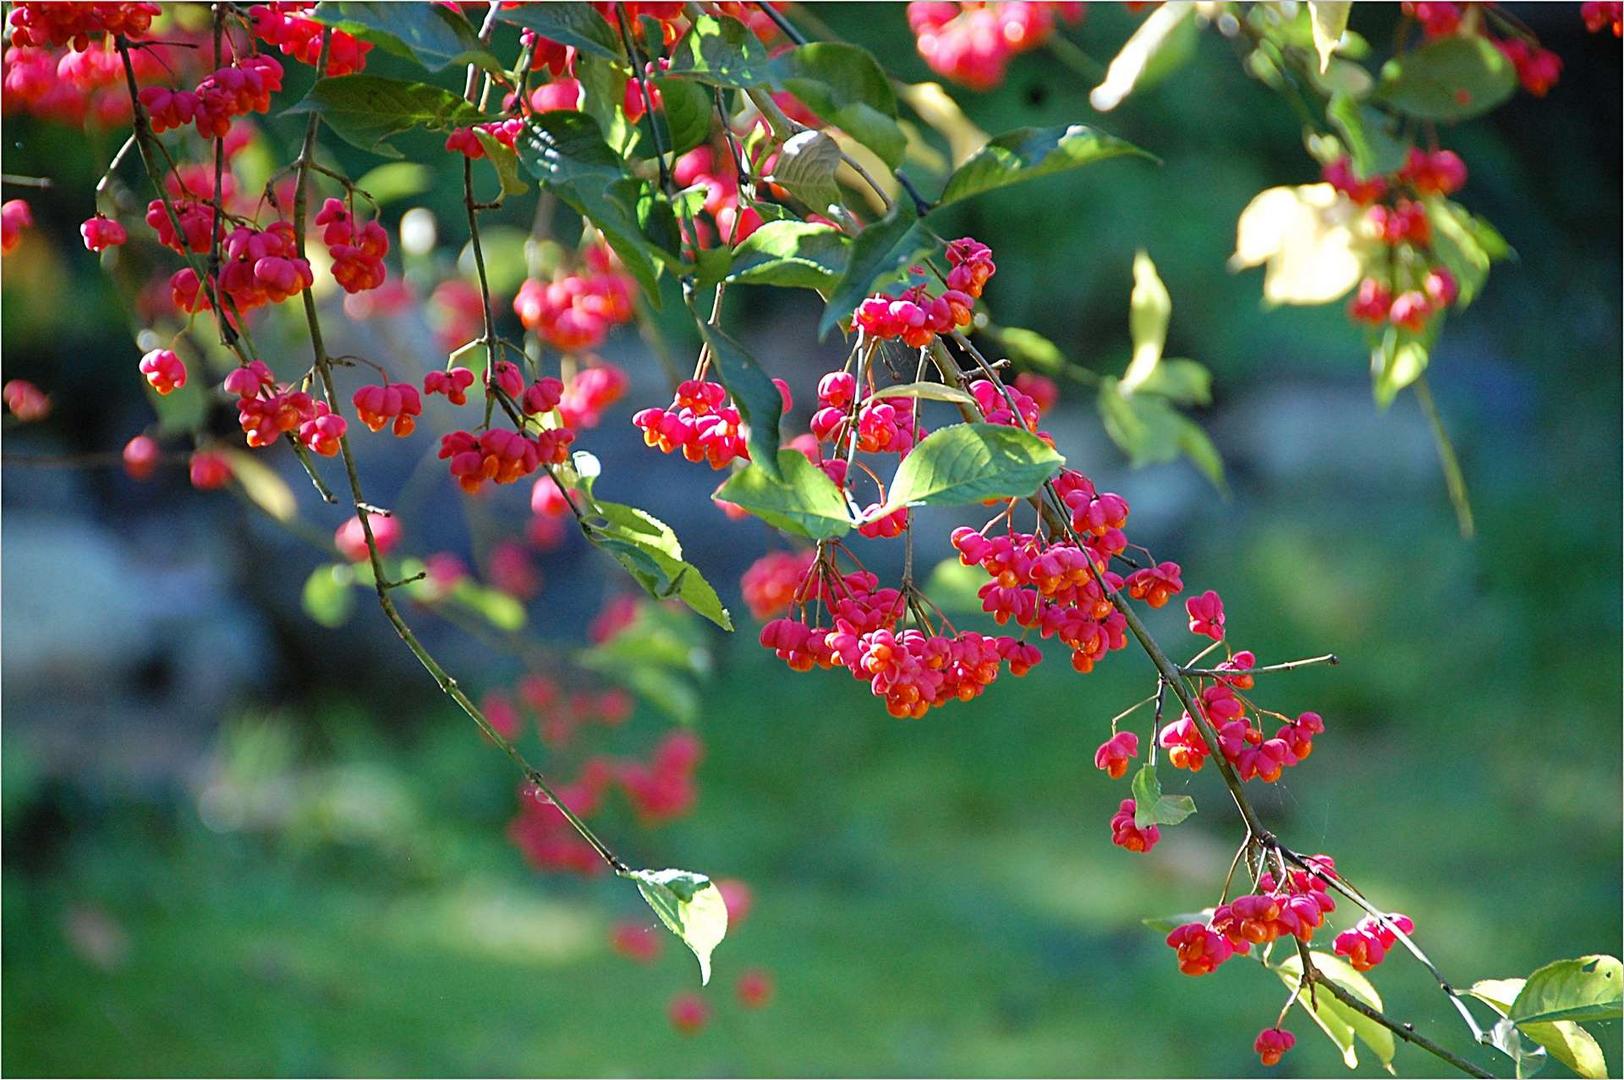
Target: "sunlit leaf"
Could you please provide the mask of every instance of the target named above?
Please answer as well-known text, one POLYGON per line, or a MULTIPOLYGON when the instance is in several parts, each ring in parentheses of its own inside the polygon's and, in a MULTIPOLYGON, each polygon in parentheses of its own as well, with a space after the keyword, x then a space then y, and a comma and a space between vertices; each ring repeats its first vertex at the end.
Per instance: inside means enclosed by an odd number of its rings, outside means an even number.
POLYGON ((851 529, 852 523, 845 497, 830 478, 797 450, 781 450, 777 459, 780 477, 774 477, 755 463, 734 474, 716 492, 715 498, 736 504, 775 528, 817 540, 837 538, 851 529))
POLYGON ((1195 13, 1196 4, 1187 0, 1170 0, 1154 10, 1127 41, 1109 65, 1105 78, 1090 94, 1090 104, 1101 113, 1111 111, 1139 86, 1147 81, 1146 76, 1159 55, 1176 41, 1181 31, 1195 13))
POLYGON ((485 152, 485 156, 496 172, 504 195, 521 195, 529 191, 529 185, 520 176, 517 156, 514 150, 501 142, 484 130, 476 128, 474 133, 485 152))
MULTIPOLYGON (((1522 1032, 1568 1068, 1587 1080, 1598 1080, 1607 1076, 1605 1056, 1599 1044, 1592 1035, 1573 1021, 1563 1020, 1544 1022, 1527 1022, 1519 1026, 1522 1032)), ((1479 980, 1466 993, 1492 1006, 1504 1018, 1528 980, 1516 979, 1479 980)))
POLYGON ((1355 250, 1356 208, 1326 183, 1296 186, 1270 188, 1256 196, 1241 214, 1237 227, 1236 250, 1229 263, 1232 269, 1265 265, 1263 294, 1268 304, 1325 304, 1344 295, 1357 284, 1363 273, 1363 261, 1355 250))
POLYGON ((275 520, 286 522, 297 517, 297 503, 292 490, 280 475, 252 452, 234 447, 222 451, 230 463, 233 476, 247 497, 275 520))
POLYGON ((1171 298, 1148 254, 1142 250, 1136 253, 1133 266, 1134 284, 1130 301, 1130 332, 1133 349, 1132 359, 1121 383, 1123 392, 1132 393, 1155 371, 1161 359, 1172 309, 1171 298))
POLYGON ((817 214, 828 214, 832 205, 841 205, 841 195, 835 178, 842 164, 840 147, 832 137, 822 131, 808 130, 793 135, 782 144, 769 181, 781 186, 817 214))
POLYGON ((1338 45, 1344 34, 1352 5, 1351 0, 1308 0, 1307 6, 1310 19, 1315 50, 1318 56, 1320 73, 1327 71, 1338 45))
POLYGON ((950 175, 938 205, 945 206, 990 191, 1117 157, 1131 155, 1149 158, 1148 154, 1127 142, 1083 125, 1075 124, 1063 127, 1017 129, 994 137, 950 175))
MULTIPOLYGON (((1306 987, 1296 999, 1341 1050, 1346 1066, 1357 1067, 1357 1056, 1353 1043, 1354 1036, 1368 1047, 1389 1071, 1396 1052, 1395 1036, 1387 1028, 1343 1004, 1323 989, 1312 995, 1306 987)), ((1368 979, 1339 957, 1314 950, 1310 954, 1319 977, 1331 980, 1353 997, 1378 1012, 1383 1008, 1382 999, 1368 979)), ((1299 956, 1291 955, 1272 969, 1289 988, 1297 986, 1303 970, 1299 956)))
POLYGON ((1593 954, 1577 958, 1557 961, 1540 968, 1531 975, 1513 1002, 1508 1015, 1519 1024, 1559 1020, 1592 1021, 1617 1020, 1621 1018, 1621 991, 1624 987, 1624 970, 1618 958, 1603 954, 1593 954))
POLYGON ((698 959, 703 985, 710 979, 712 951, 725 937, 728 924, 727 908, 719 889, 704 875, 677 869, 658 870, 626 870, 622 874, 635 882, 644 899, 666 927, 683 941, 698 959))
POLYGON ((1064 458, 1052 447, 1025 430, 987 423, 961 423, 938 429, 926 437, 903 460, 888 491, 888 500, 876 517, 910 505, 961 505, 995 499, 1029 496, 1064 464, 1064 458))
POLYGON ((846 268, 851 241, 847 236, 829 225, 785 220, 765 223, 735 248, 727 278, 729 282, 825 290, 833 287, 846 268))
POLYGON ((616 32, 603 17, 587 3, 570 0, 550 0, 545 3, 525 3, 503 6, 497 17, 502 21, 537 31, 541 36, 603 59, 616 60, 622 59, 621 43, 616 32))
POLYGON ((683 560, 681 547, 673 531, 663 522, 638 508, 596 499, 587 520, 585 532, 589 540, 616 559, 649 594, 657 599, 677 598, 696 612, 725 630, 732 630, 731 618, 713 588, 696 567, 683 560))

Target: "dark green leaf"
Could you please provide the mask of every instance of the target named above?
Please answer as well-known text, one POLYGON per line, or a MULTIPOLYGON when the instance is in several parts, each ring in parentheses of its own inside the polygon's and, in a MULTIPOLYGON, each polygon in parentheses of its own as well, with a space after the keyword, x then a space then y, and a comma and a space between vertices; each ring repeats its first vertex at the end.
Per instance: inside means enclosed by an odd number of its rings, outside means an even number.
POLYGON ((374 44, 387 51, 412 60, 431 72, 438 72, 449 66, 473 63, 490 72, 501 72, 502 64, 480 41, 477 33, 465 18, 441 5, 416 3, 340 2, 325 0, 310 14, 311 18, 374 44))
POLYGON ((1400 57, 1387 61, 1376 96, 1418 119, 1436 121, 1458 121, 1483 114, 1510 98, 1518 85, 1514 64, 1485 37, 1450 35, 1428 43, 1400 57))
POLYGON ((910 200, 898 200, 884 217, 869 225, 853 240, 845 272, 829 299, 819 325, 820 337, 844 320, 851 318, 858 304, 876 288, 905 271, 932 248, 934 241, 918 219, 910 200))
POLYGON ((675 869, 622 871, 623 876, 633 879, 645 900, 668 929, 682 940, 697 957, 704 985, 709 982, 712 951, 725 938, 728 922, 727 908, 718 888, 704 875, 675 869))
POLYGON ((646 195, 650 186, 625 175, 622 158, 607 146, 597 122, 582 112, 552 111, 534 116, 518 141, 519 158, 531 175, 595 225, 656 306, 660 303, 657 275, 661 264, 675 265, 677 256, 645 234, 658 195, 646 195))
POLYGON ((754 463, 731 476, 715 494, 715 498, 736 504, 774 528, 817 540, 838 538, 851 529, 852 523, 846 501, 840 490, 826 474, 796 450, 781 450, 777 459, 780 478, 776 478, 754 463))
POLYGON ((652 79, 652 86, 658 90, 661 104, 654 114, 663 126, 662 139, 666 152, 681 155, 706 142, 710 135, 714 114, 711 94, 695 83, 666 77, 652 79))
POLYGON ((356 74, 318 80, 304 99, 287 109, 288 115, 316 111, 331 130, 353 145, 385 156, 399 158, 400 152, 383 140, 416 127, 443 130, 484 122, 492 119, 457 95, 434 85, 356 74))
POLYGON ((742 418, 749 426, 747 441, 752 461, 760 464, 768 474, 776 474, 779 449, 779 425, 783 399, 777 387, 745 349, 722 330, 699 319, 696 313, 701 335, 709 349, 717 376, 729 392, 742 418))
POLYGON ((832 288, 846 267, 851 240, 829 225, 784 220, 770 222, 759 227, 734 250, 728 282, 806 288, 821 290, 832 288))
POLYGON ((1557 961, 1534 971, 1512 1004, 1508 1016, 1519 1024, 1556 1021, 1595 1021, 1618 1020, 1623 1014, 1624 969, 1618 959, 1608 955, 1594 954, 1573 959, 1557 961))
POLYGON ((933 431, 904 458, 890 486, 886 505, 875 517, 912 505, 962 505, 986 500, 1029 496, 1064 464, 1064 458, 1050 446, 1028 431, 1000 425, 964 422, 933 431))
POLYGON ((1082 125, 1062 127, 1018 129, 996 137, 950 175, 939 205, 945 206, 985 192, 1123 155, 1152 156, 1129 143, 1082 125))
POLYGON ((1361 178, 1395 172, 1405 163, 1409 145, 1393 134, 1389 117, 1384 113, 1347 95, 1339 94, 1332 97, 1327 108, 1327 117, 1339 133, 1351 159, 1355 174, 1361 178))
POLYGON ((856 45, 836 42, 814 42, 795 49, 776 60, 781 84, 824 120, 835 125, 875 152, 890 169, 900 165, 908 141, 896 121, 896 99, 888 78, 872 55, 856 45))
POLYGON ((717 86, 734 89, 747 89, 770 84, 776 79, 774 63, 765 46, 752 32, 735 18, 701 15, 694 19, 692 28, 673 48, 667 76, 675 78, 692 78, 717 86))
POLYGON ((543 37, 604 59, 621 60, 623 55, 618 35, 605 18, 585 2, 553 0, 545 3, 525 3, 510 7, 505 6, 497 17, 505 22, 534 30, 543 37))

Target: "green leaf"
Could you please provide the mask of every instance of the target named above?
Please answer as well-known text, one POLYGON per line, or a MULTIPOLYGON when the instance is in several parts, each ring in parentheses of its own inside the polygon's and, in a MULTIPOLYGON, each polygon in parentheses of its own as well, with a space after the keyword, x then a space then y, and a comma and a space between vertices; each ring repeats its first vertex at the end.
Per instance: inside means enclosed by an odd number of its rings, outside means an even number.
POLYGON ((986 500, 1028 497, 1064 464, 1064 458, 1053 448, 1029 432, 1011 427, 982 423, 961 423, 938 429, 918 444, 902 461, 891 484, 886 505, 872 516, 879 517, 911 505, 962 505, 986 500))
POLYGON ((1624 986, 1624 967, 1616 957, 1602 954, 1593 954, 1573 959, 1557 961, 1540 968, 1531 975, 1511 1006, 1509 1017, 1521 1026, 1531 1022, 1616 1020, 1621 1018, 1621 990, 1624 986))
POLYGON ((1374 395, 1378 406, 1384 409, 1390 405, 1400 391, 1414 383, 1425 371, 1430 358, 1426 342, 1388 327, 1372 351, 1371 362, 1374 395))
POLYGON ((677 598, 699 614, 725 630, 732 630, 730 616, 712 587, 696 567, 683 560, 680 542, 670 527, 645 511, 618 503, 596 500, 588 513, 584 529, 589 540, 615 558, 649 594, 658 599, 677 598))
POLYGON ((1396 108, 1419 119, 1445 122, 1462 120, 1481 115, 1509 99, 1518 85, 1514 64, 1484 36, 1451 36, 1435 40, 1384 64, 1377 96, 1396 108))
POLYGON ((510 594, 497 589, 481 585, 465 577, 456 582, 447 597, 449 601, 463 607, 482 618, 497 629, 509 632, 516 632, 523 629, 527 622, 527 615, 523 603, 510 594))
POLYGON ((715 494, 715 498, 736 504, 774 528, 817 540, 838 538, 851 529, 852 523, 844 495, 828 476, 797 450, 781 450, 776 458, 781 478, 775 478, 755 462, 732 475, 715 494))
POLYGON ((744 421, 748 424, 747 443, 752 461, 761 463, 768 474, 776 473, 779 449, 779 426, 783 400, 778 388, 743 347, 718 327, 707 324, 695 314, 702 338, 708 347, 717 376, 729 392, 744 421))
POLYGON ((450 91, 426 83, 401 81, 361 73, 317 80, 304 99, 285 110, 286 115, 315 111, 333 132, 354 145, 387 157, 400 158, 400 152, 386 142, 389 137, 419 127, 442 131, 483 122, 492 119, 450 91))
POLYGON ((829 299, 819 325, 820 338, 841 321, 851 317, 857 306, 872 290, 905 271, 932 248, 934 240, 920 222, 911 201, 898 199, 885 216, 866 227, 852 242, 845 272, 829 299))
POLYGON ((1172 309, 1170 296, 1147 252, 1141 250, 1136 253, 1133 266, 1134 284, 1130 301, 1130 333, 1133 346, 1132 360, 1121 381, 1122 393, 1133 393, 1156 369, 1161 358, 1172 309))
POLYGON ((1019 327, 1000 327, 995 330, 989 327, 988 331, 994 336, 1009 358, 1019 363, 1057 373, 1066 366, 1065 358, 1058 347, 1051 340, 1032 330, 1019 327))
POLYGON ((1211 372, 1203 365, 1190 359, 1174 358, 1161 360, 1152 371, 1136 388, 1137 395, 1154 394, 1183 405, 1208 405, 1211 401, 1211 372))
POLYGON ((498 17, 501 21, 534 30, 543 37, 604 59, 622 60, 622 52, 618 35, 605 18, 585 2, 553 0, 546 3, 526 3, 503 7, 498 17))
POLYGON ((1153 825, 1177 825, 1197 810, 1190 796, 1164 796, 1154 765, 1147 763, 1137 771, 1131 784, 1131 789, 1135 804, 1134 822, 1136 828, 1143 829, 1153 825))
POLYGON ((897 397, 943 402, 973 406, 977 403, 974 396, 958 388, 935 382, 914 382, 885 387, 869 395, 868 400, 880 400, 897 397))
POLYGON ((1090 104, 1101 113, 1111 111, 1135 90, 1147 86, 1173 67, 1192 51, 1196 29, 1192 17, 1197 5, 1187 0, 1170 0, 1151 13, 1118 52, 1109 65, 1104 80, 1089 95, 1090 104))
MULTIPOLYGON (((1572 1020, 1546 1022, 1529 1022, 1519 1026, 1522 1032, 1571 1070, 1587 1080, 1599 1080, 1607 1076, 1605 1057, 1602 1049, 1593 1036, 1572 1020)), ((1528 980, 1517 979, 1480 980, 1466 992, 1490 1005, 1504 1018, 1528 980)))
POLYGON ((1472 302, 1485 284, 1493 262, 1508 257, 1511 251, 1501 236, 1487 223, 1459 205, 1441 197, 1433 196, 1423 200, 1432 235, 1431 245, 1435 254, 1455 278, 1459 287, 1458 307, 1463 308, 1472 302))
POLYGON ((726 279, 731 283, 768 285, 826 290, 833 287, 846 268, 851 242, 849 237, 829 225, 783 220, 763 224, 734 249, 731 267, 726 279))
POLYGON ((1154 916, 1141 919, 1141 923, 1152 930, 1164 933, 1170 933, 1178 927, 1192 923, 1208 924, 1215 910, 1214 908, 1206 908, 1196 912, 1190 912, 1164 916, 1154 916))
POLYGON ((354 574, 346 563, 333 563, 316 567, 305 582, 301 595, 302 608, 312 620, 326 628, 337 628, 346 622, 353 608, 353 592, 354 574))
POLYGON ((1102 379, 1098 394, 1098 406, 1108 436, 1129 455, 1130 462, 1136 467, 1173 461, 1183 452, 1217 486, 1222 488, 1222 461, 1207 435, 1194 421, 1178 413, 1166 399, 1145 393, 1123 394, 1115 377, 1107 376, 1102 379))
MULTIPOLYGON (((1375 1053, 1382 1065, 1390 1071, 1396 1051, 1396 1042, 1391 1031, 1343 1004, 1327 992, 1311 995, 1305 987, 1298 995, 1297 1001, 1341 1050, 1344 1062, 1350 1068, 1357 1067, 1357 1056, 1354 1046, 1355 1036, 1375 1053)), ((1370 1008, 1380 1011, 1383 1006, 1380 996, 1368 979, 1340 958, 1325 952, 1313 951, 1310 955, 1319 976, 1333 982, 1370 1008)), ((1287 987, 1297 987, 1303 970, 1300 957, 1294 954, 1272 969, 1287 987)))
POLYGON ((369 170, 355 181, 356 188, 367 193, 379 205, 420 194, 433 186, 435 173, 433 169, 423 163, 404 161, 395 161, 381 164, 369 170))
POLYGON ((875 152, 891 169, 901 164, 908 140, 896 122, 896 100, 888 77, 872 55, 858 46, 839 42, 815 42, 797 47, 776 60, 779 83, 825 121, 832 123, 875 152))
POLYGON ((529 191, 529 185, 519 176, 517 155, 513 149, 505 145, 483 130, 475 129, 475 135, 485 152, 486 157, 498 175, 503 195, 521 195, 529 191))
POLYGON ((808 130, 793 135, 783 143, 769 181, 782 186, 817 214, 828 214, 832 205, 842 203, 836 175, 842 163, 840 147, 834 139, 822 131, 808 130))
POLYGON ((711 94, 695 83, 661 76, 651 80, 653 88, 658 90, 661 104, 653 114, 662 127, 663 145, 668 153, 682 155, 706 142, 710 136, 714 114, 711 94))
POLYGON ((324 0, 308 17, 372 43, 388 52, 412 60, 431 72, 439 72, 449 66, 472 63, 492 73, 502 72, 502 63, 480 42, 477 32, 464 17, 440 5, 363 2, 339 2, 324 0))
POLYGON ((719 889, 704 875, 676 869, 656 870, 625 870, 622 875, 633 880, 645 900, 668 929, 682 940, 698 959, 703 984, 709 983, 712 951, 725 938, 728 922, 727 908, 719 889))
POLYGON ((631 179, 623 170, 624 159, 609 148, 595 119, 581 112, 554 111, 534 116, 518 141, 519 158, 530 174, 604 233, 605 238, 656 307, 660 302, 657 278, 660 265, 676 265, 678 256, 645 235, 653 205, 662 204, 668 215, 671 209, 656 196, 642 197, 653 190, 645 183, 631 179))
POLYGON ((1326 72, 1346 28, 1352 4, 1350 0, 1308 0, 1307 6, 1311 23, 1314 46, 1319 60, 1320 73, 1326 72))
POLYGON ((1065 127, 1021 128, 997 136, 950 175, 938 206, 945 206, 993 190, 1120 156, 1133 155, 1154 159, 1148 154, 1127 142, 1083 125, 1074 124, 1065 127))
POLYGON ((964 613, 979 613, 983 611, 979 590, 989 582, 986 573, 978 566, 966 566, 959 558, 951 557, 940 561, 932 570, 923 586, 933 603, 953 614, 964 613))
POLYGON ((1332 95, 1327 108, 1327 118, 1339 133, 1351 159, 1355 174, 1361 178, 1397 171, 1405 162, 1409 144, 1391 133, 1390 118, 1386 114, 1345 94, 1332 95))
POLYGON ((734 89, 749 89, 771 84, 777 78, 774 62, 765 45, 736 18, 700 15, 693 19, 691 30, 672 48, 667 76, 675 78, 693 78, 720 87, 734 89))
POLYGON ((227 448, 222 452, 229 461, 233 476, 247 497, 275 520, 288 523, 297 517, 297 503, 291 488, 281 476, 252 452, 238 448, 227 448))

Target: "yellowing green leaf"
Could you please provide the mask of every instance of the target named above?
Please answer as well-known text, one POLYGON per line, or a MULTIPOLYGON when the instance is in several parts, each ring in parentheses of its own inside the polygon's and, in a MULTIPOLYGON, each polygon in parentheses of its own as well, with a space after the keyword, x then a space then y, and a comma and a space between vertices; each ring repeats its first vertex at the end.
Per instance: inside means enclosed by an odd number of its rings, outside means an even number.
POLYGON ((1230 261, 1232 270, 1265 265, 1264 298, 1270 304, 1314 305, 1334 301, 1352 289, 1362 277, 1362 261, 1355 250, 1357 209, 1326 183, 1270 188, 1256 196, 1243 211, 1238 222, 1236 249, 1230 261))
POLYGON ((1315 49, 1319 59, 1319 69, 1322 74, 1328 70, 1331 60, 1346 28, 1352 4, 1350 0, 1308 0, 1308 7, 1315 49))
POLYGON ((706 876, 677 869, 655 870, 628 870, 621 873, 635 882, 644 899, 666 927, 686 944, 698 960, 703 984, 708 983, 711 971, 711 956, 714 949, 725 937, 728 923, 728 912, 720 891, 706 876))
POLYGON ((1131 393, 1151 375, 1161 359, 1172 309, 1170 296, 1148 254, 1141 249, 1136 255, 1133 266, 1134 282, 1130 303, 1130 330, 1133 347, 1132 360, 1121 382, 1122 392, 1131 393))
POLYGON ((297 514, 297 505, 293 493, 283 478, 248 450, 229 448, 223 452, 230 462, 232 473, 247 497, 273 518, 284 522, 293 520, 297 514))

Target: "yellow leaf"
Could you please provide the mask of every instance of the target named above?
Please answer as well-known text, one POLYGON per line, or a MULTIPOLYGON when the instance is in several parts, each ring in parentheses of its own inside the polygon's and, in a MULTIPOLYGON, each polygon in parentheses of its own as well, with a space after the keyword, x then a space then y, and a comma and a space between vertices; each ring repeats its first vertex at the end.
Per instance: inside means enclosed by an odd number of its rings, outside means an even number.
POLYGON ((1319 69, 1322 75, 1327 71, 1334 52, 1346 28, 1352 4, 1350 0, 1309 0, 1308 5, 1314 43, 1319 59, 1319 69))
POLYGON ((1356 249, 1358 209, 1327 183, 1273 188, 1261 192, 1243 211, 1237 225, 1236 250, 1229 263, 1232 269, 1265 265, 1264 298, 1270 304, 1314 305, 1334 301, 1354 287, 1362 275, 1362 261, 1356 249))
POLYGON ((224 451, 229 460, 233 474, 247 496, 269 515, 279 521, 291 521, 297 514, 297 505, 292 490, 280 476, 250 451, 234 448, 224 451))

